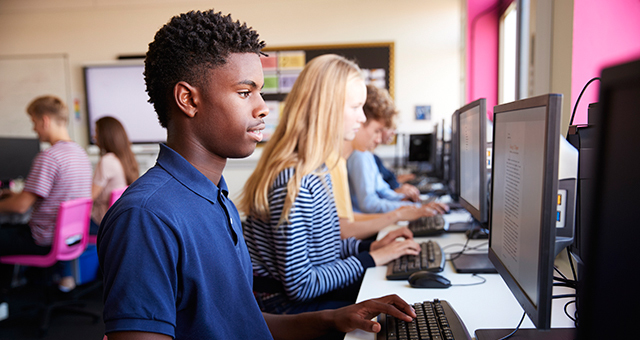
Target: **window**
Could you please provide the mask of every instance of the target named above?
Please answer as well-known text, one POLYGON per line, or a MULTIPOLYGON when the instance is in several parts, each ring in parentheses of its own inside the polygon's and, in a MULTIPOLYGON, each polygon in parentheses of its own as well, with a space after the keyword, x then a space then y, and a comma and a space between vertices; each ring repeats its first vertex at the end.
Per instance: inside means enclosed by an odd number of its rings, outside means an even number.
POLYGON ((517 80, 516 75, 517 51, 517 10, 515 0, 507 8, 501 16, 500 21, 499 54, 499 76, 498 99, 499 104, 510 102, 516 100, 516 84, 517 80))

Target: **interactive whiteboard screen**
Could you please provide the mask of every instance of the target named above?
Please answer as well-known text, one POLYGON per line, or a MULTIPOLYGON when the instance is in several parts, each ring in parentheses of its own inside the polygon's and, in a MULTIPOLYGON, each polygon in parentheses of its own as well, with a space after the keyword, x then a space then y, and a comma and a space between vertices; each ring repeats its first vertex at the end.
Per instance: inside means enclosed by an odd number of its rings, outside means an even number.
POLYGON ((94 144, 95 123, 100 117, 111 116, 119 120, 123 125, 132 143, 157 143, 166 141, 166 130, 160 124, 153 106, 149 103, 143 75, 144 66, 142 62, 134 64, 117 64, 85 66, 84 71, 88 122, 89 140, 94 144))

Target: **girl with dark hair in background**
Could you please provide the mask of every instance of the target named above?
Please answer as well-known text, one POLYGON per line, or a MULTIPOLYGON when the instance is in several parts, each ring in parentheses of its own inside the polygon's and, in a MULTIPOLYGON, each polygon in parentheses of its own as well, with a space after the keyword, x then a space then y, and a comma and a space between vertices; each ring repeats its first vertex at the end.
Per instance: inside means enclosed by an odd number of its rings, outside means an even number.
POLYGON ((105 116, 96 121, 95 138, 96 144, 100 149, 100 160, 96 166, 93 178, 92 191, 93 206, 91 217, 91 227, 90 234, 96 234, 101 221, 109 207, 111 192, 116 189, 120 189, 129 185, 138 178, 139 174, 138 164, 131 149, 131 144, 123 126, 116 118, 105 116))

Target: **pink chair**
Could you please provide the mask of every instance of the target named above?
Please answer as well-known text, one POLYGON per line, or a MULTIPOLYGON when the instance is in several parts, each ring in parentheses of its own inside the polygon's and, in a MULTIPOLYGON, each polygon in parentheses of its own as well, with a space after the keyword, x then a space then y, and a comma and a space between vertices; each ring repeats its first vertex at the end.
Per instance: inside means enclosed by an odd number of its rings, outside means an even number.
MULTIPOLYGON (((82 198, 61 203, 58 213, 57 218, 53 242, 49 253, 45 255, 10 255, 0 257, 0 263, 40 267, 50 267, 54 265, 59 261, 69 261, 78 258, 84 251, 88 242, 89 225, 92 203, 91 198, 82 198)), ((47 330, 51 312, 55 309, 60 308, 68 307, 73 304, 77 305, 79 301, 67 300, 53 303, 44 307, 44 312, 40 329, 43 334, 47 330)), ((96 321, 101 316, 88 311, 80 310, 76 308, 65 308, 73 311, 91 315, 96 321)))
POLYGON ((109 205, 111 206, 120 198, 123 193, 128 187, 127 185, 126 187, 115 189, 111 192, 110 200, 110 204, 109 205))
MULTIPOLYGON (((120 197, 123 193, 128 187, 127 185, 126 187, 115 189, 111 192, 110 201, 109 206, 112 206, 120 197)), ((89 235, 88 240, 90 245, 91 244, 97 244, 97 235, 89 235)))

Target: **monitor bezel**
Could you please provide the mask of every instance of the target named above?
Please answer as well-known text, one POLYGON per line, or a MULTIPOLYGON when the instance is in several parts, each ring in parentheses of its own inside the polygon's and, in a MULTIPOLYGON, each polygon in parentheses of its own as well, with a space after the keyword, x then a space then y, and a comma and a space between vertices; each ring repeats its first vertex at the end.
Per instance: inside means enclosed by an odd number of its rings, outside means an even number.
POLYGON ((640 168, 637 158, 627 153, 637 146, 637 128, 639 120, 637 113, 637 105, 627 103, 626 95, 637 95, 640 87, 640 58, 632 61, 610 66, 601 70, 598 106, 600 121, 596 124, 595 149, 594 156, 589 164, 597 181, 594 181, 590 197, 592 199, 591 206, 598 208, 591 210, 589 227, 581 231, 585 237, 586 258, 579 273, 577 309, 580 320, 577 334, 579 339, 598 338, 624 339, 635 337, 635 330, 632 326, 637 318, 633 310, 638 304, 637 284, 631 277, 640 256, 634 248, 640 236, 640 232, 637 227, 637 195, 639 184, 635 170, 640 168), (624 92, 623 98, 618 96, 624 92))
MULTIPOLYGON (((494 235, 490 232, 489 243, 489 258, 518 302, 537 328, 543 330, 550 329, 554 265, 556 226, 555 220, 558 184, 559 143, 562 100, 562 94, 548 94, 499 105, 494 107, 494 124, 493 135, 494 151, 492 157, 492 178, 494 178, 496 132, 499 126, 502 114, 506 112, 545 106, 545 127, 544 164, 541 221, 538 266, 538 301, 532 302, 528 296, 510 273, 492 248, 494 235)), ((495 179, 491 189, 491 201, 494 202, 494 196, 495 179)), ((494 221, 490 216, 489 225, 494 221)))
POLYGON ((458 164, 457 178, 458 186, 458 197, 460 205, 472 215, 474 219, 481 223, 486 223, 488 220, 487 193, 487 180, 486 157, 486 123, 487 119, 486 112, 486 98, 481 98, 462 107, 456 111, 458 114, 458 164), (480 140, 479 156, 480 182, 480 206, 477 208, 464 198, 462 193, 461 172, 459 170, 461 166, 460 137, 461 137, 460 128, 461 115, 465 112, 479 106, 479 126, 480 132, 479 136, 480 140))
POLYGON ((454 200, 458 201, 460 189, 459 184, 459 178, 460 174, 459 169, 459 149, 458 145, 459 143, 458 139, 459 127, 459 110, 457 110, 452 114, 451 121, 451 135, 449 153, 449 177, 448 188, 449 194, 454 200))

